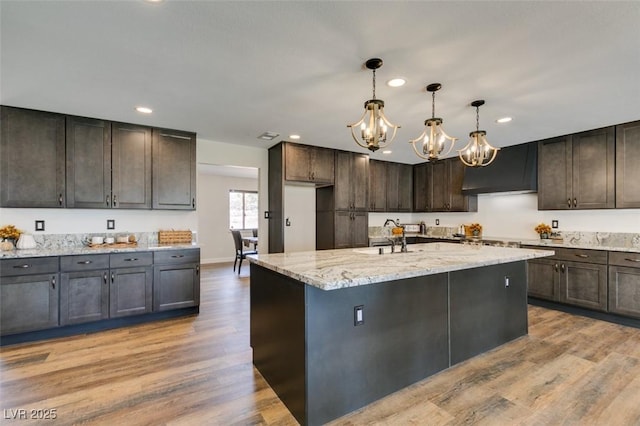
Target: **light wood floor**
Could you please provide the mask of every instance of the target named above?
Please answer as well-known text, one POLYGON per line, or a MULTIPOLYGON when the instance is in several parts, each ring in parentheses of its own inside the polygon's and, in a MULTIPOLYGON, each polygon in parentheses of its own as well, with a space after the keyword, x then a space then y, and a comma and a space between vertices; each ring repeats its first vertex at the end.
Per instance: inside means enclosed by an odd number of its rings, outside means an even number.
MULTIPOLYGON (((18 424, 199 425, 297 424, 294 419, 252 365, 249 343, 249 268, 245 266, 241 279, 226 265, 202 268, 202 305, 198 316, 37 343, 6 347, 1 349, 0 421, 10 423, 11 409, 56 409, 56 421, 17 420, 18 424)), ((335 425, 404 424, 435 425, 486 424, 505 425, 544 425, 559 424, 594 425, 640 425, 640 330, 531 306, 529 335, 422 381, 335 421, 335 425)))

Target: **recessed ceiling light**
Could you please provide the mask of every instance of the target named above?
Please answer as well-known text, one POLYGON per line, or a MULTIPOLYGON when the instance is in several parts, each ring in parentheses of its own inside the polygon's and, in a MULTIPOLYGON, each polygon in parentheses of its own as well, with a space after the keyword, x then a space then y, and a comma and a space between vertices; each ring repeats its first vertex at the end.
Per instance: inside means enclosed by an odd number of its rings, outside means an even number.
POLYGON ((387 154, 387 155, 392 153, 392 151, 390 150, 386 150, 382 151, 382 154, 387 154))
POLYGON ((501 124, 510 122, 511 120, 512 122, 512 117, 504 117, 497 119, 496 122, 501 124))
POLYGON ((403 86, 406 82, 407 81, 403 78, 394 78, 388 81, 387 80, 387 85, 391 87, 399 87, 403 86))
POLYGON ((296 134, 293 134, 289 135, 289 138, 293 140, 298 140, 302 137, 300 135, 296 134))
POLYGON ((272 140, 279 136, 279 134, 274 132, 264 132, 264 133, 260 135, 257 137, 258 139, 267 140, 272 140))
POLYGON ((141 106, 139 106, 135 108, 135 110, 141 113, 148 114, 150 114, 154 111, 150 108, 141 106))

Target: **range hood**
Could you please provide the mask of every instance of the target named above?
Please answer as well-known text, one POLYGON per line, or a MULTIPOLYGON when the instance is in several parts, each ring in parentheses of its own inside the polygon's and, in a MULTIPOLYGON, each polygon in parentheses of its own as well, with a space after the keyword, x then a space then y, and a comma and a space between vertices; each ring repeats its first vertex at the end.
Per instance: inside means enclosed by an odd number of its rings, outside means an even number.
POLYGON ((463 180, 462 193, 468 195, 487 193, 510 192, 524 193, 529 192, 537 192, 537 142, 523 144, 506 147, 500 149, 494 162, 487 166, 478 168, 466 167, 463 180))

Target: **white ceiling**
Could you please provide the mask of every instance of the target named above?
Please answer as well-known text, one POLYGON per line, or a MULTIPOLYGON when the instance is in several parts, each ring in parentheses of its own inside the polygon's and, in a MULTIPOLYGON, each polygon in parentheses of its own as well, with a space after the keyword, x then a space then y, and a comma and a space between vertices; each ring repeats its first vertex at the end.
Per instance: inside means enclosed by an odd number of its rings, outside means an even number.
POLYGON ((389 120, 402 126, 386 160, 418 163, 407 142, 422 133, 424 120, 431 116, 431 101, 424 86, 437 81, 444 86, 436 95, 436 115, 443 118, 446 132, 461 139, 460 149, 475 126, 475 109, 468 105, 475 99, 486 99, 486 105, 480 109, 480 126, 494 145, 505 146, 640 119, 640 2, 470 1, 466 2, 194 1, 165 0, 159 3, 137 1, 0 1, 1 29, 0 100, 2 104, 194 131, 204 140, 268 147, 296 132, 302 135, 301 143, 358 151, 345 124, 359 120, 365 100, 371 98, 371 72, 362 66, 369 57, 381 57, 385 63, 378 73, 377 97, 384 100, 389 120), (406 86, 394 89, 383 84, 395 75, 407 78, 406 86), (282 135, 272 143, 255 138, 267 130, 282 135), (146 117, 134 111, 136 104, 153 107, 154 114, 146 117), (495 119, 508 115, 514 119, 509 125, 496 125, 495 119))

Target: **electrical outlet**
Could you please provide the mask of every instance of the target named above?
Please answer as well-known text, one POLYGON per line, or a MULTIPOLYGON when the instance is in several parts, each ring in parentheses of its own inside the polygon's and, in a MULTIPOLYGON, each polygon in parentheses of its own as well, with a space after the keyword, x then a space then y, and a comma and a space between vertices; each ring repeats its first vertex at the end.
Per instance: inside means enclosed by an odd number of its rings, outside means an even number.
POLYGON ((559 221, 557 220, 552 220, 552 227, 553 229, 557 229, 559 226, 559 221))
POLYGON ((439 219, 435 219, 435 225, 439 225, 440 223, 439 219))
POLYGON ((45 229, 45 221, 43 220, 36 220, 35 223, 35 231, 44 231, 45 229))
POLYGON ((354 307, 354 326, 364 325, 363 310, 363 305, 359 305, 354 307))
POLYGON ((115 230, 115 220, 109 219, 107 221, 107 230, 115 230))

